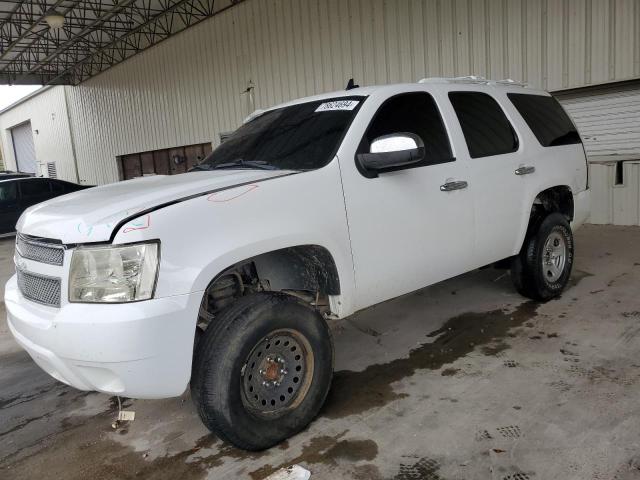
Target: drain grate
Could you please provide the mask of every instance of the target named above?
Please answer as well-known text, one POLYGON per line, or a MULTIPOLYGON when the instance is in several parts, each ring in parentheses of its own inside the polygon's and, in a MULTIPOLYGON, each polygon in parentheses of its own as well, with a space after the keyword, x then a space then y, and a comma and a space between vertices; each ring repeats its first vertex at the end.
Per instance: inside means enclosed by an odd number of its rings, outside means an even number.
POLYGON ((438 473, 441 465, 435 460, 427 458, 421 458, 416 463, 409 465, 405 464, 401 464, 398 474, 394 478, 394 480, 442 480, 442 477, 438 473))
POLYGON ((498 427, 496 429, 503 437, 508 438, 519 438, 521 435, 521 431, 519 427, 517 426, 512 425, 508 426, 498 427))
POLYGON ((512 474, 502 477, 502 480, 530 480, 531 478, 528 474, 520 472, 519 472, 512 474))
POLYGON ((490 434, 487 430, 480 430, 476 432, 475 439, 478 441, 486 440, 490 440, 494 438, 490 434))
POLYGON ((504 366, 511 368, 517 367, 518 365, 518 363, 516 361, 512 360, 505 360, 504 362, 504 366))

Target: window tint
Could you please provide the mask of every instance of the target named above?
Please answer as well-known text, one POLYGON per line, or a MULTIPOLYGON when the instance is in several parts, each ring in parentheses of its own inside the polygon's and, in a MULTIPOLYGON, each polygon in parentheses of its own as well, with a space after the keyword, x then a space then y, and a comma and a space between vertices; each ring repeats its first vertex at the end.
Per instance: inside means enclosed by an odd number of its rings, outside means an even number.
POLYGON ((542 146, 546 147, 581 143, 580 137, 571 120, 559 103, 554 97, 530 94, 520 94, 508 93, 508 97, 532 131, 542 146))
POLYGON ((49 181, 45 179, 30 179, 28 180, 24 180, 20 182, 20 187, 22 198, 26 199, 34 197, 38 197, 49 194, 50 191, 49 186, 49 181))
POLYGON ((337 150, 344 135, 365 99, 361 96, 327 99, 303 103, 268 111, 243 125, 233 133, 194 169, 201 170, 220 168, 249 168, 261 165, 265 168, 278 169, 310 170, 320 168, 329 163, 337 150))
POLYGON ((17 197, 17 193, 16 182, 0 182, 0 202, 8 202, 15 201, 17 197))
POLYGON ((471 157, 475 158, 510 153, 516 151, 518 147, 518 140, 512 127, 498 103, 489 95, 478 92, 450 92, 449 97, 459 120, 471 157))
POLYGON ((54 180, 50 180, 51 187, 51 191, 55 194, 63 194, 65 190, 63 182, 61 182, 54 180))
POLYGON ((65 193, 68 193, 75 192, 82 189, 82 186, 74 183, 68 182, 59 182, 63 184, 64 184, 65 193))
POLYGON ((425 148, 425 160, 411 166, 421 166, 447 162, 453 160, 448 136, 437 106, 431 95, 423 92, 403 94, 391 98, 380 107, 366 133, 359 150, 368 152, 371 142, 378 137, 389 134, 405 132, 416 134, 423 140, 425 148))

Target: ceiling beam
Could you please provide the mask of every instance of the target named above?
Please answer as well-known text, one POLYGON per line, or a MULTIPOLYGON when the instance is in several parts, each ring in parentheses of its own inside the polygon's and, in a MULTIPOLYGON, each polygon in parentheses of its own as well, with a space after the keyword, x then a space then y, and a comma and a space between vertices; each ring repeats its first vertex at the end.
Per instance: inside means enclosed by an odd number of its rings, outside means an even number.
POLYGON ((241 0, 13 0, 16 6, 11 12, 9 25, 7 16, 0 24, 0 83, 31 84, 77 84, 198 23, 240 3, 241 0), (62 29, 54 30, 44 27, 44 15, 54 7, 65 16, 65 23, 62 29))

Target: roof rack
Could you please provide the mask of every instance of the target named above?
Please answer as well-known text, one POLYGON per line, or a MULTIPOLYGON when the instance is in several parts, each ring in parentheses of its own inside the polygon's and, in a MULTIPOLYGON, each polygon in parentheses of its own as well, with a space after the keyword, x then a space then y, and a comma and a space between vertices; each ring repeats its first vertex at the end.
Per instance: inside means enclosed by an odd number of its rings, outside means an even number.
POLYGON ((476 84, 512 86, 528 87, 528 83, 516 81, 512 79, 493 80, 487 79, 481 76, 469 75, 471 76, 449 77, 430 77, 421 79, 418 83, 448 83, 471 84, 476 84))

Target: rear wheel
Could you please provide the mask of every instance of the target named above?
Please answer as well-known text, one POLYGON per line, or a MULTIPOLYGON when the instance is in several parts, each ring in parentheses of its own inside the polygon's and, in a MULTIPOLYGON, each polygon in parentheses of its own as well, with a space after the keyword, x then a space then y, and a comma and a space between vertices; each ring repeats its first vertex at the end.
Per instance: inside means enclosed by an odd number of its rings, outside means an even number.
POLYGON ((201 418, 209 429, 223 439, 241 448, 249 450, 261 450, 272 446, 302 430, 317 414, 325 400, 331 381, 333 365, 333 348, 328 327, 320 314, 295 297, 279 293, 260 293, 241 298, 221 313, 206 331, 197 348, 191 384, 192 395, 201 418))
POLYGON ((574 255, 574 243, 570 226, 565 216, 559 213, 551 213, 531 226, 526 239, 519 254, 513 258, 511 266, 511 277, 518 292, 527 297, 537 300, 548 300, 560 294, 568 283, 572 268, 574 255))

